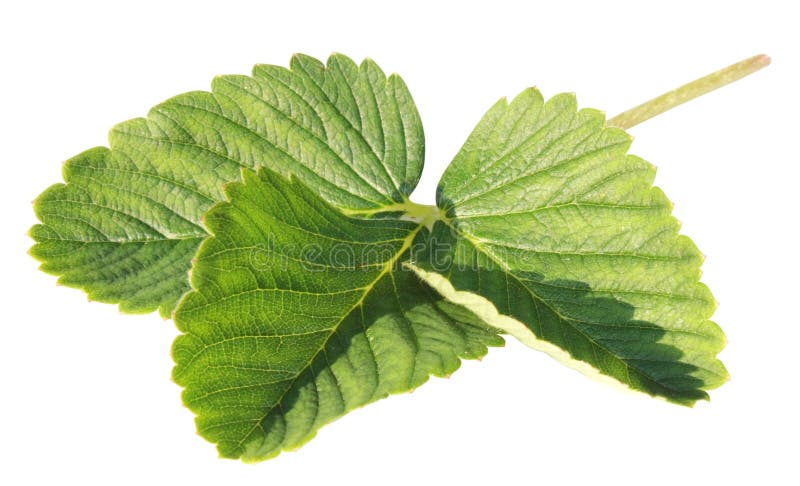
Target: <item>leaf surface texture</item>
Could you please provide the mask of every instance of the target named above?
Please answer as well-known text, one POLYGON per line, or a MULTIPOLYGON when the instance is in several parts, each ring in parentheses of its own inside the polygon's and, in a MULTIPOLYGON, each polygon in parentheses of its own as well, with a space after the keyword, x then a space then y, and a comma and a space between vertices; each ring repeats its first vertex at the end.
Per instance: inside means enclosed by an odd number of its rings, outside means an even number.
POLYGON ((702 256, 690 239, 679 234, 679 224, 671 215, 671 204, 660 190, 652 186, 655 168, 640 158, 627 154, 631 139, 623 130, 606 127, 603 114, 591 109, 577 110, 573 95, 558 95, 545 102, 537 90, 529 88, 508 104, 503 98, 484 116, 444 174, 438 187, 437 202, 447 217, 436 225, 432 239, 438 247, 439 261, 419 261, 418 272, 453 301, 463 301, 471 293, 483 299, 473 302, 473 309, 488 320, 495 314, 511 318, 522 325, 512 329, 523 341, 547 351, 587 372, 597 371, 634 389, 684 404, 708 397, 705 391, 727 381, 727 371, 715 357, 725 343, 721 330, 710 319, 716 304, 708 288, 699 282, 702 256))
POLYGON ((206 221, 214 236, 202 244, 192 274, 193 290, 181 301, 174 320, 182 333, 173 346, 175 382, 185 387, 184 402, 196 413, 199 433, 218 445, 221 455, 257 461, 302 444, 326 423, 355 408, 390 394, 411 390, 428 380, 428 375, 447 376, 459 367, 460 359, 484 356, 488 346, 502 345, 502 339, 470 313, 446 302, 401 266, 422 228, 419 224, 395 219, 356 219, 345 216, 321 200, 298 181, 291 182, 265 169, 258 175, 245 171, 245 184, 232 184, 227 190, 230 201, 211 208, 206 221))
POLYGON ((187 92, 154 107, 147 116, 116 125, 109 134, 109 148, 97 147, 67 160, 63 170, 64 184, 55 184, 36 199, 35 212, 42 224, 33 227, 30 234, 36 242, 30 253, 42 262, 42 270, 59 276, 62 284, 83 289, 95 300, 117 304, 126 312, 149 312, 158 308, 167 316, 180 296, 189 289, 186 275, 192 256, 207 233, 201 219, 206 209, 223 198, 222 184, 238 180, 241 168, 267 167, 284 175, 292 174, 333 205, 342 209, 373 211, 405 201, 420 177, 424 154, 424 138, 417 110, 403 81, 396 75, 387 77, 371 59, 357 65, 344 55, 334 54, 325 65, 306 55, 293 56, 290 69, 271 65, 256 65, 251 76, 231 75, 215 77, 211 92, 187 92))

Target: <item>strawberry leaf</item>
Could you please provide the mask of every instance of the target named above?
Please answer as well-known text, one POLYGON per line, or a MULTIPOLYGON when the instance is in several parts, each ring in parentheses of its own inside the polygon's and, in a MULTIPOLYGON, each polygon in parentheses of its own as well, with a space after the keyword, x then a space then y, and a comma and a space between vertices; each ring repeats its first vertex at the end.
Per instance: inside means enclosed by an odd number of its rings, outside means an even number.
POLYGON ((229 200, 210 209, 206 222, 214 235, 201 245, 192 274, 193 291, 187 294, 177 309, 175 321, 182 333, 173 346, 175 382, 185 387, 184 403, 196 413, 199 433, 217 445, 222 456, 254 461, 274 456, 282 450, 295 448, 311 438, 321 426, 353 409, 391 394, 412 390, 433 375, 447 376, 459 367, 461 358, 481 358, 490 346, 502 345, 503 340, 474 317, 446 302, 398 264, 408 256, 423 227, 418 223, 392 219, 354 219, 341 214, 296 180, 291 182, 263 168, 259 176, 245 170, 244 184, 232 184, 227 190, 229 200))
POLYGON ((369 59, 358 65, 343 55, 334 54, 325 65, 306 55, 293 56, 290 69, 269 65, 256 65, 251 76, 230 75, 214 78, 211 92, 191 92, 175 97, 153 108, 146 118, 133 119, 113 127, 109 136, 109 148, 93 148, 68 160, 63 169, 64 184, 53 185, 36 200, 35 212, 42 224, 32 227, 30 234, 36 242, 30 253, 42 262, 42 270, 60 277, 59 283, 85 290, 93 300, 118 304, 123 312, 150 312, 157 309, 168 316, 180 296, 189 289, 186 275, 192 256, 207 233, 202 223, 203 212, 222 199, 222 184, 239 179, 240 169, 266 166, 285 175, 292 174, 340 209, 372 211, 405 202, 420 178, 424 153, 424 138, 418 113, 404 82, 396 75, 387 76, 369 59))
POLYGON ((450 300, 467 306, 485 321, 587 373, 612 378, 630 388, 686 405, 707 397, 706 391, 727 381, 727 371, 715 357, 725 344, 723 333, 710 319, 716 305, 707 287, 699 282, 702 256, 690 239, 679 234, 679 224, 671 214, 671 204, 659 189, 652 187, 655 168, 640 158, 627 154, 631 139, 622 129, 606 127, 603 114, 592 109, 577 110, 574 95, 558 95, 546 102, 536 89, 527 89, 510 103, 501 100, 484 116, 444 174, 438 188, 438 205, 445 216, 435 226, 432 239, 438 259, 419 259, 417 273, 450 300))

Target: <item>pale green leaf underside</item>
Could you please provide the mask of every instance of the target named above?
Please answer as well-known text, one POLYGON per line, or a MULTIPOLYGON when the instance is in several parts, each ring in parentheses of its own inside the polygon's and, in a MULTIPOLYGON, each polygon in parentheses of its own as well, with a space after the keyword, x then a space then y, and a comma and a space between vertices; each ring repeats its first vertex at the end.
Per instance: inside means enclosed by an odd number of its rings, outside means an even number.
POLYGON ((182 334, 173 345, 174 380, 185 388, 183 398, 188 407, 197 414, 198 433, 216 444, 222 456, 257 461, 297 447, 313 436, 321 426, 355 408, 390 394, 411 390, 426 381, 429 375, 446 375, 457 369, 461 358, 476 358, 503 341, 467 311, 444 301, 401 265, 424 230, 416 223, 394 219, 351 219, 332 208, 297 181, 291 182, 265 169, 258 176, 245 170, 244 182, 228 186, 228 201, 209 210, 206 223, 214 235, 201 245, 191 276, 193 290, 180 302, 174 318, 182 334))
POLYGON ((404 82, 395 74, 387 78, 375 63, 367 59, 359 66, 343 55, 332 55, 326 65, 305 55, 293 56, 290 69, 268 65, 256 65, 251 76, 219 76, 212 82, 212 92, 190 92, 171 99, 153 108, 146 118, 133 119, 113 127, 109 136, 109 149, 101 147, 88 150, 67 161, 62 171, 65 183, 52 186, 36 200, 35 211, 42 224, 30 229, 36 243, 30 253, 42 262, 42 270, 60 276, 60 283, 86 290, 92 299, 119 304, 123 311, 148 312, 158 308, 166 315, 188 288, 186 275, 193 255, 206 233, 201 220, 204 212, 223 197, 222 184, 238 180, 240 169, 266 166, 284 175, 292 174, 337 208, 370 211, 405 201, 419 179, 423 163, 424 139, 418 114, 404 82))
POLYGON ((482 119, 442 177, 437 194, 438 206, 447 212, 446 222, 437 222, 432 235, 440 260, 417 262, 423 270, 444 275, 455 291, 475 293, 501 313, 525 324, 535 337, 563 349, 575 360, 582 361, 634 389, 686 404, 708 397, 704 391, 725 382, 728 373, 715 357, 724 345, 724 335, 710 319, 716 304, 708 289, 699 281, 702 256, 689 238, 679 235, 679 224, 671 215, 671 205, 662 192, 652 186, 655 170, 649 163, 626 153, 631 139, 623 130, 605 127, 604 114, 593 110, 577 110, 574 95, 558 95, 545 103, 537 90, 529 88, 510 103, 502 99, 482 119))

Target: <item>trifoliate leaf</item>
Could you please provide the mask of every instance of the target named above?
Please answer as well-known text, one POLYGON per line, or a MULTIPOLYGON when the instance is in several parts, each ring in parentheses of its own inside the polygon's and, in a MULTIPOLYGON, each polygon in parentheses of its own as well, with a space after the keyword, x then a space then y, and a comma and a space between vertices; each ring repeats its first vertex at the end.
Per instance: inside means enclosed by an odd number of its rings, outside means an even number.
POLYGON ((442 177, 437 194, 438 205, 447 215, 433 227, 434 258, 420 259, 414 269, 448 299, 467 306, 486 321, 590 373, 599 372, 637 390, 685 404, 707 397, 705 391, 724 383, 728 373, 715 357, 725 344, 721 330, 709 320, 716 306, 708 289, 699 281, 702 256, 690 239, 679 234, 679 224, 671 215, 671 204, 659 189, 652 187, 655 170, 649 163, 626 153, 632 139, 621 129, 606 127, 602 112, 578 109, 573 95, 558 95, 545 103, 537 89, 526 90, 510 103, 500 100, 482 119, 442 177))
POLYGON ((192 255, 206 235, 201 215, 222 197, 222 184, 239 179, 239 169, 266 166, 285 175, 292 174, 337 208, 369 212, 404 202, 416 185, 422 169, 425 142, 417 110, 403 81, 396 74, 387 78, 375 63, 367 59, 359 66, 343 55, 331 55, 326 66, 309 56, 295 55, 290 68, 257 64, 251 76, 219 76, 212 82, 212 92, 192 92, 177 96, 153 108, 147 117, 127 121, 110 130, 109 149, 98 146, 67 161, 63 170, 64 183, 51 186, 36 200, 35 211, 42 224, 30 229, 36 243, 30 253, 42 262, 43 271, 60 276, 59 283, 85 290, 95 300, 119 304, 122 311, 147 312, 159 308, 166 316, 188 287, 186 275, 192 255))
MULTIPOLYGON (((199 433, 216 444, 222 456, 256 461, 302 445, 323 425, 360 406, 391 394, 411 390, 433 376, 452 374, 462 359, 479 357, 503 341, 497 333, 506 332, 584 372, 688 406, 728 378, 716 355, 725 343, 721 330, 709 320, 716 304, 707 288, 699 282, 702 256, 671 215, 671 204, 653 184, 654 167, 627 152, 631 139, 622 129, 608 128, 601 112, 577 109, 573 95, 558 95, 546 103, 535 89, 526 90, 509 104, 503 99, 486 114, 440 180, 435 208, 407 200, 421 173, 424 145, 420 121, 408 91, 397 76, 386 77, 369 59, 358 66, 344 56, 333 55, 326 66, 306 56, 295 56, 290 69, 257 65, 252 76, 216 77, 210 93, 186 93, 155 107, 146 118, 121 123, 110 132, 110 148, 92 148, 65 163, 63 184, 52 186, 39 197, 34 208, 42 224, 32 227, 33 255, 64 284, 85 289, 93 299, 118 303, 123 311, 170 311, 184 294, 174 318, 182 334, 173 345, 174 380, 184 388, 183 400, 196 415, 199 433)), ((651 113, 647 104, 627 124, 651 113)))
POLYGON ((226 191, 230 202, 218 204, 207 213, 206 224, 214 236, 202 243, 190 279, 195 290, 184 296, 174 318, 182 334, 173 346, 175 381, 186 388, 183 395, 186 405, 196 413, 199 433, 218 445, 221 455, 257 461, 297 447, 312 437, 321 426, 355 408, 390 394, 411 390, 426 381, 429 375, 446 376, 458 368, 461 359, 484 356, 487 346, 502 345, 502 339, 466 311, 446 302, 400 266, 425 229, 418 223, 394 219, 354 219, 343 215, 296 180, 291 182, 265 169, 258 176, 245 170, 244 183, 231 184, 226 191))

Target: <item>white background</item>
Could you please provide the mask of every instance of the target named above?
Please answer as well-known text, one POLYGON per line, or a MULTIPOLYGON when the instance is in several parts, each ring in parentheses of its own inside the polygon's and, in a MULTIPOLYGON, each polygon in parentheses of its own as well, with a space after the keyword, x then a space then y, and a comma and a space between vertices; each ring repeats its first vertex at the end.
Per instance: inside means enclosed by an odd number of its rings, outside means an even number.
POLYGON ((636 2, 552 2, 559 6, 493 1, 442 7, 435 1, 350 4, 346 2, 227 2, 206 6, 165 2, 5 2, 0 9, 0 105, 2 180, 0 387, 0 482, 4 484, 392 484, 749 484, 799 484, 798 303, 798 138, 799 35, 791 2, 636 2), (24 233, 35 221, 29 201, 60 177, 60 161, 105 141, 108 128, 179 92, 207 88, 213 74, 246 73, 255 62, 286 64, 294 51, 325 59, 332 51, 374 59, 388 72, 401 72, 415 98, 427 131, 427 165, 415 200, 430 203, 438 177, 483 112, 502 95, 512 96, 535 83, 547 97, 561 91, 576 91, 581 105, 603 109, 612 115, 673 87, 752 54, 767 52, 774 64, 753 76, 632 129, 633 151, 659 167, 657 182, 673 201, 684 230, 707 255, 703 277, 720 303, 715 319, 728 334, 729 344, 721 355, 733 379, 692 410, 627 394, 589 380, 511 339, 505 349, 495 349, 481 362, 468 362, 448 380, 435 379, 414 392, 367 406, 326 427, 306 447, 254 466, 217 458, 215 448, 195 434, 192 414, 180 404, 180 389, 170 381, 173 324, 154 315, 127 317, 108 304, 88 303, 82 292, 57 286, 26 253, 31 242, 24 233))

